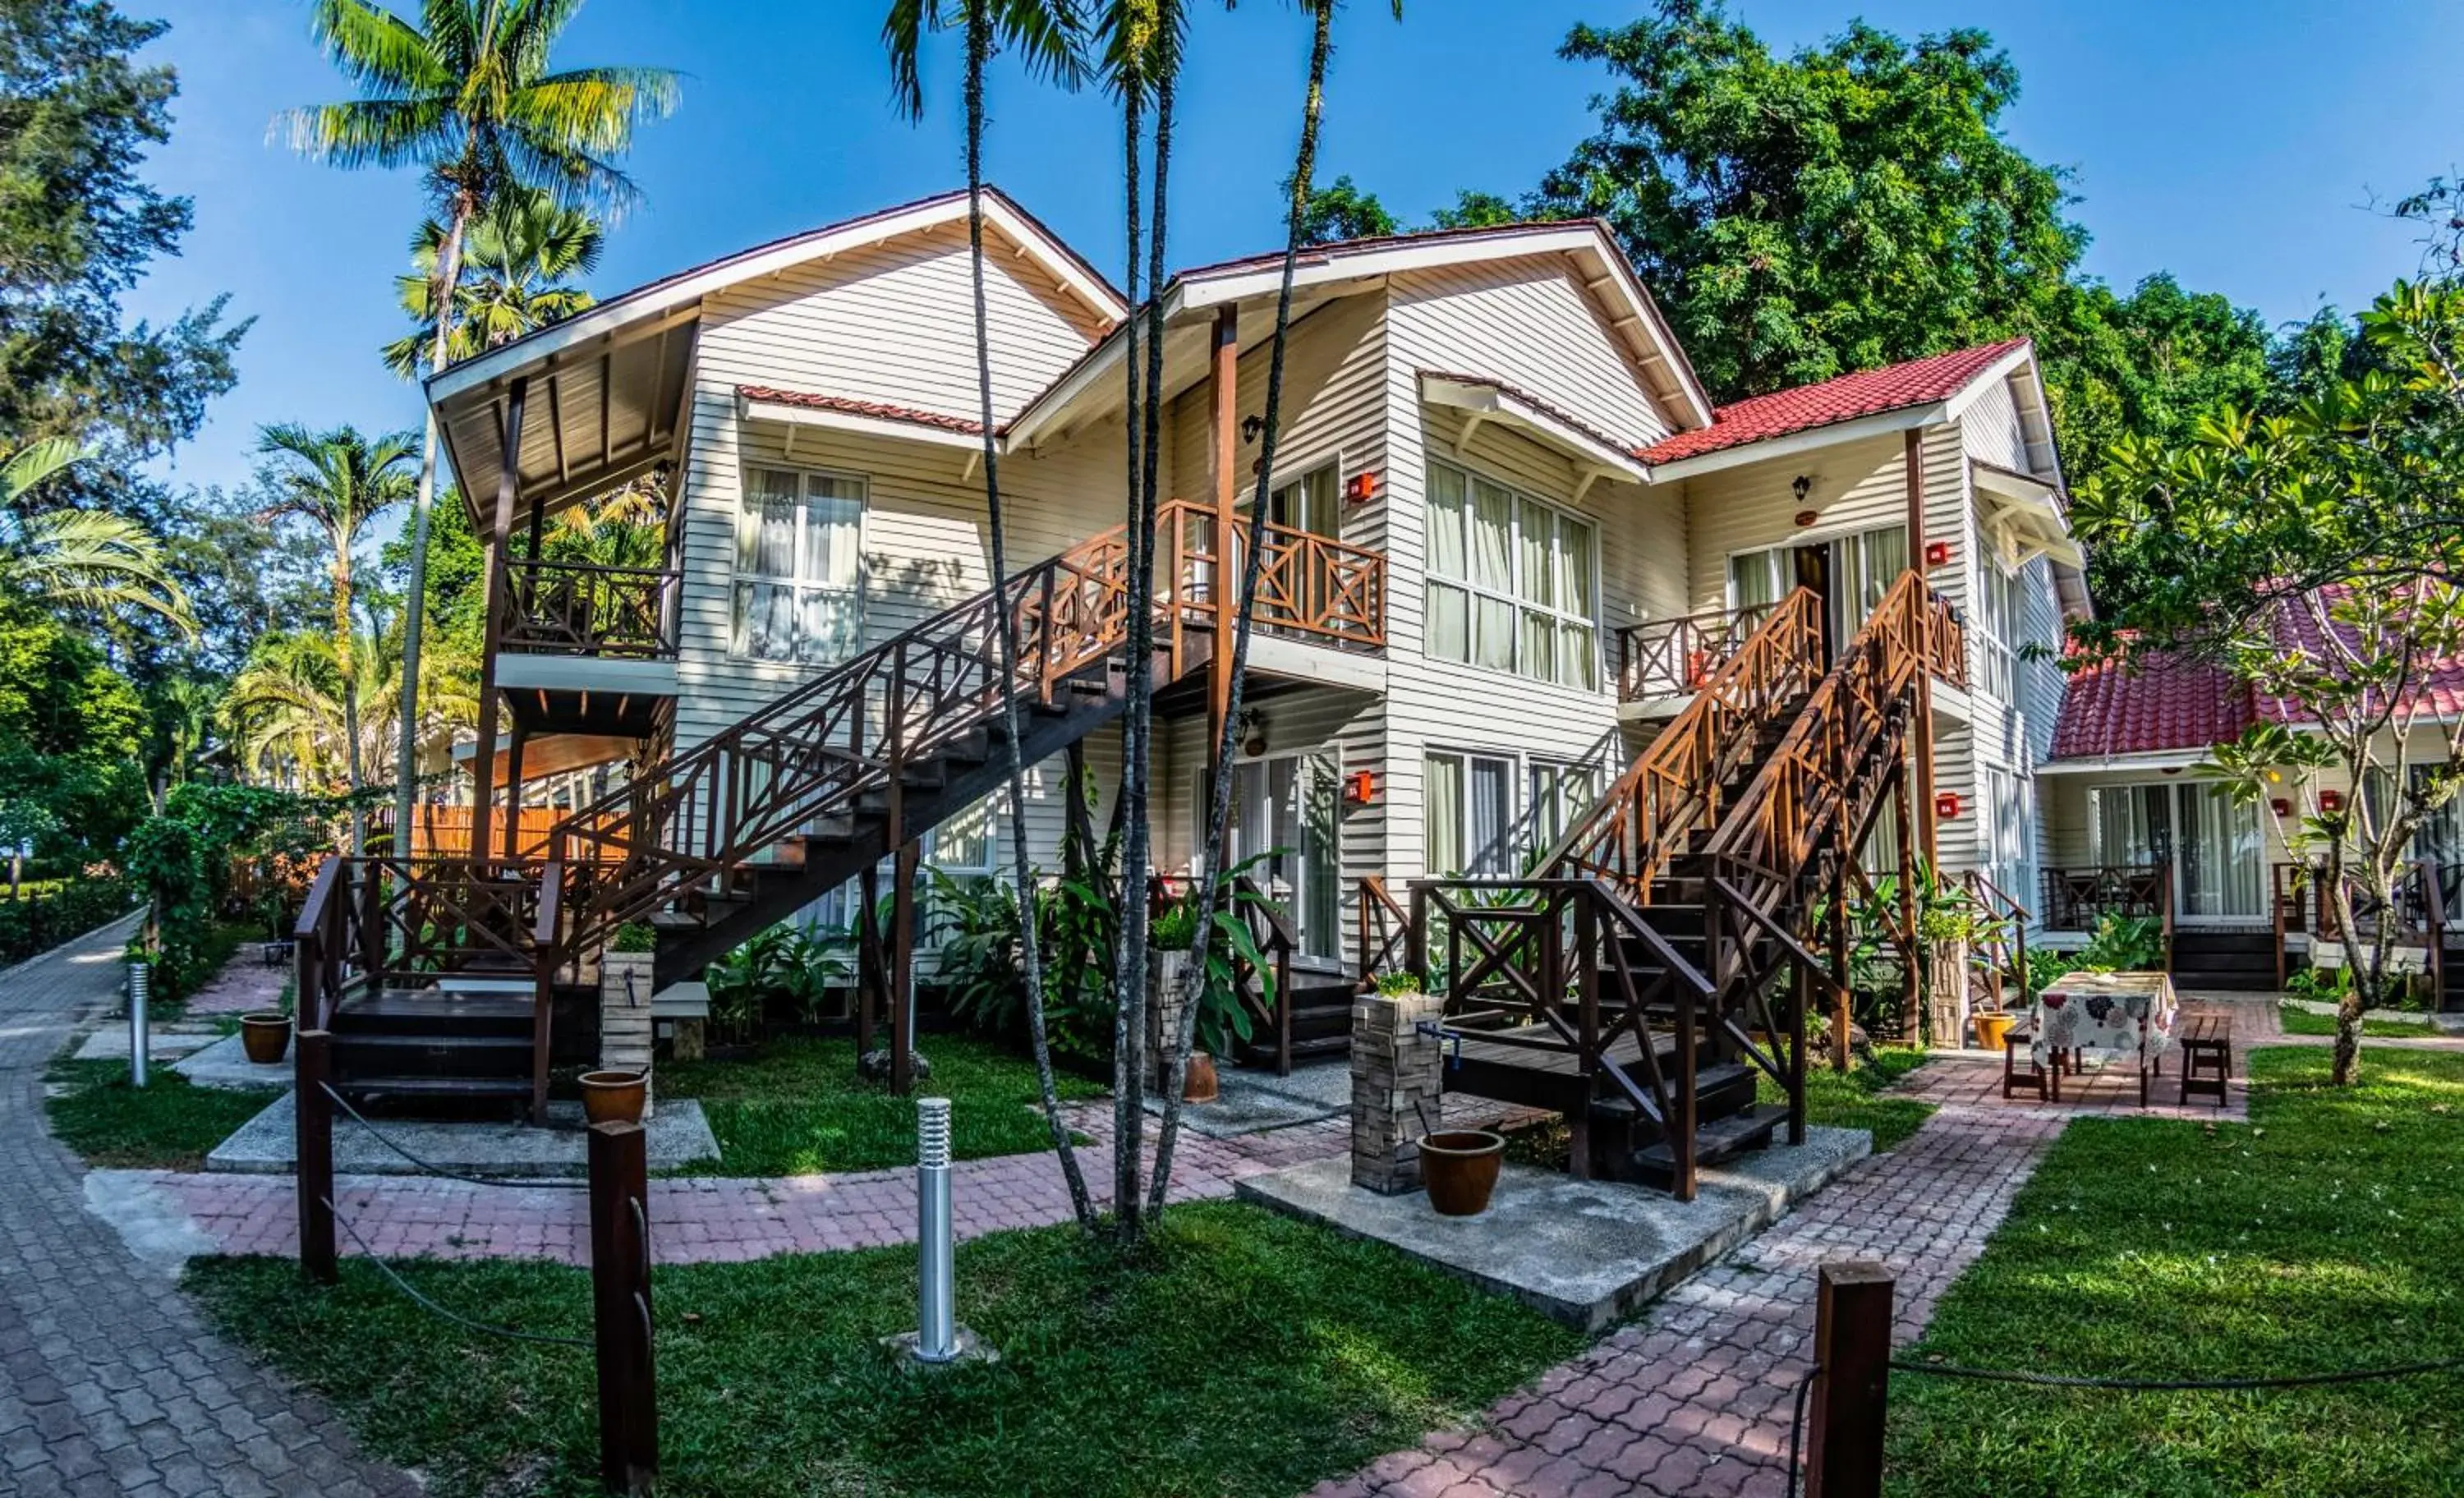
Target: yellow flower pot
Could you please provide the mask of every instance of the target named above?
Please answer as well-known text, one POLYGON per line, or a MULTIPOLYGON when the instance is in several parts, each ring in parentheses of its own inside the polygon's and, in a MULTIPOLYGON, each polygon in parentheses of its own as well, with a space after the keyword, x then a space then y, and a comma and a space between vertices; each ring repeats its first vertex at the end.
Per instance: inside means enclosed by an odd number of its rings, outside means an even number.
POLYGON ((1990 1051, 2002 1049, 2009 1034, 2015 1023, 2016 1016, 2008 1013, 1988 1011, 1973 1015, 1973 1023, 1980 1047, 1990 1051))

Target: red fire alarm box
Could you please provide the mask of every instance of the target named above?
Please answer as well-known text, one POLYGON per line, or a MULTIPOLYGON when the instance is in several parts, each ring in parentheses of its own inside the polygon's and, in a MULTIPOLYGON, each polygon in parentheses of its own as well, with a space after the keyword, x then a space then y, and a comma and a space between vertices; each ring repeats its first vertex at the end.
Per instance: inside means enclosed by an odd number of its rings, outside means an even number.
POLYGON ((1357 805, 1373 804, 1375 798, 1375 775, 1374 771, 1362 770, 1353 772, 1345 777, 1345 799, 1350 804, 1357 805))
POLYGON ((2323 812, 2334 813, 2343 809, 2343 798, 2342 792, 2332 789, 2321 790, 2319 797, 2319 804, 2323 812))
POLYGON ((1376 497, 1378 487, 1378 477, 1375 472, 1363 472, 1353 475, 1347 481, 1344 492, 1345 500, 1349 503, 1358 505, 1370 503, 1376 497))
POLYGON ((1925 560, 1927 567, 1939 567, 1949 562, 1951 552, 1950 544, 1947 541, 1935 540, 1926 542, 1924 551, 1925 560))
POLYGON ((1937 817, 1944 820, 1957 819, 1961 811, 1961 797, 1955 792, 1941 792, 1936 795, 1934 804, 1937 817))
POLYGON ((2285 798, 2273 798, 2270 803, 2272 812, 2278 817, 2283 817, 2291 814, 2291 802, 2285 798))

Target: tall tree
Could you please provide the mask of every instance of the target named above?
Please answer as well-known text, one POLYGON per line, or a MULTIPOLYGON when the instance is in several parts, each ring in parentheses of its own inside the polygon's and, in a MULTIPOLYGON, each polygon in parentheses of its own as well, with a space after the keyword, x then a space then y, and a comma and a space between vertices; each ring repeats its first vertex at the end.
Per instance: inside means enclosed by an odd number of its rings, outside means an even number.
POLYGON ((1390 235, 1401 231, 1401 225, 1374 193, 1360 188, 1350 175, 1338 175, 1328 187, 1301 188, 1298 177, 1287 178, 1281 187, 1287 205, 1297 190, 1301 190, 1303 203, 1300 242, 1309 247, 1348 239, 1390 235))
MULTIPOLYGON (((1263 412, 1256 487, 1252 496, 1235 628, 1229 699, 1212 753, 1212 794, 1198 868, 1196 925, 1198 951, 1189 968, 1177 1033, 1169 1038, 1168 1070, 1151 1197, 1158 1206, 1164 1201, 1178 1134, 1181 1094, 1200 1004, 1199 988, 1205 980, 1207 951, 1217 939, 1218 904, 1230 812, 1237 729, 1266 538, 1265 531, 1280 427, 1286 357, 1298 254, 1306 240, 1327 73, 1331 55, 1331 25, 1342 0, 1302 0, 1302 9, 1311 21, 1312 34, 1299 141, 1292 171, 1287 181, 1288 213, 1263 412)), ((1390 0, 1395 19, 1402 19, 1402 0, 1390 0)))
MULTIPOLYGON (((457 363, 589 309, 595 300, 587 291, 565 282, 594 272, 605 246, 605 230, 588 214, 559 204, 542 192, 516 189, 492 205, 471 224, 457 287, 455 314, 445 363, 457 363)), ((433 218, 423 221, 412 244, 413 273, 397 278, 398 301, 414 325, 412 332, 385 345, 383 355, 389 370, 411 380, 431 364, 437 340, 437 275, 449 228, 433 218)))
POLYGON ((1027 848, 1014 606, 1009 596, 1005 510, 1000 485, 999 452, 985 276, 982 150, 986 129, 985 73, 997 48, 1006 46, 1023 55, 1030 70, 1074 87, 1087 71, 1080 48, 1080 18, 1071 0, 895 0, 883 31, 899 104, 912 120, 922 116, 920 55, 924 31, 948 25, 954 9, 964 33, 965 162, 969 198, 970 277, 984 492, 988 514, 990 583, 996 602, 996 649, 1003 719, 1002 757, 1011 813, 1011 875, 1021 926, 1020 946, 1031 1045, 1045 1116, 1078 1220, 1091 1230, 1097 1218, 1059 1102, 1049 1046, 1037 893, 1027 848))
MULTIPOLYGON (((418 166, 444 226, 432 303, 439 311, 429 367, 441 367, 451 360, 465 241, 474 218, 519 188, 539 192, 564 207, 612 215, 633 202, 639 191, 614 162, 629 148, 637 124, 671 113, 679 94, 676 75, 661 68, 601 66, 551 72, 552 54, 583 0, 423 0, 416 28, 373 0, 315 0, 311 28, 329 58, 362 92, 354 100, 294 110, 277 121, 302 154, 344 168, 418 166)), ((407 768, 416 762, 427 549, 434 490, 437 434, 431 412, 424 441, 411 528, 398 761, 407 768)), ((410 824, 413 777, 403 774, 397 800, 397 826, 410 824)))
MULTIPOLYGON (((339 685, 343 741, 348 749, 348 787, 355 797, 365 787, 354 643, 353 588, 356 547, 371 522, 385 511, 411 496, 415 443, 407 432, 368 437, 347 425, 319 433, 293 424, 261 428, 258 450, 268 460, 272 497, 263 518, 297 518, 320 530, 330 550, 332 618, 330 640, 339 685)), ((355 800, 351 819, 352 855, 364 852, 364 812, 355 800)), ((401 756, 396 761, 407 768, 412 761, 401 756)))
POLYGON ((1560 56, 1607 66, 1618 85, 1599 101, 1600 128, 1542 182, 1535 206, 1551 214, 1605 216, 1664 304, 1677 335, 1707 385, 1725 398, 1754 394, 2042 326, 2087 237, 2064 213, 2064 174, 2028 159, 2003 137, 1998 122, 2018 95, 2018 70, 1983 32, 1962 29, 1910 42, 1860 22, 1821 45, 1779 57, 1717 0, 1661 0, 1656 13, 1618 28, 1573 27, 1560 56))
POLYGON ((96 446, 112 459, 74 476, 85 498, 111 497, 138 458, 157 455, 194 433, 207 400, 232 386, 232 354, 248 324, 224 324, 221 299, 160 327, 125 319, 119 302, 157 257, 175 254, 192 218, 188 200, 162 193, 139 175, 145 152, 167 140, 177 79, 168 66, 139 66, 135 55, 165 33, 165 23, 128 18, 104 0, 0 0, 0 443, 14 447, 55 436, 96 446))
POLYGON ((100 511, 55 509, 27 514, 33 491, 89 455, 76 444, 57 437, 33 445, 0 463, 0 578, 14 592, 57 607, 98 613, 107 621, 129 609, 156 615, 187 634, 197 628, 186 592, 170 571, 163 550, 153 535, 128 518, 100 511))

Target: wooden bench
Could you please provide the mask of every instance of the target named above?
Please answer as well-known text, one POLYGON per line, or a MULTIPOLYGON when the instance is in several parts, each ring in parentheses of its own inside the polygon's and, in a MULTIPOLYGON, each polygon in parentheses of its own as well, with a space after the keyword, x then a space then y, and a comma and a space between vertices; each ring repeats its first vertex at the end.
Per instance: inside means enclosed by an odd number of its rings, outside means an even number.
POLYGON ((2184 1016, 2176 1040, 2182 1051, 2181 1103, 2186 1107, 2193 1093, 2213 1097, 2220 1108, 2228 1105, 2232 1056, 2231 1017, 2210 1012, 2199 1012, 2184 1016))
POLYGON ((2016 1024, 2005 1036, 2003 1095, 2007 1100, 2021 1089, 2032 1090, 2038 1099, 2060 1103, 2061 1058, 2058 1051, 2048 1057, 2048 1065, 2038 1067, 2032 1055, 2033 1020, 2016 1024), (2027 1060, 2023 1070, 2021 1064, 2023 1056, 2027 1060))

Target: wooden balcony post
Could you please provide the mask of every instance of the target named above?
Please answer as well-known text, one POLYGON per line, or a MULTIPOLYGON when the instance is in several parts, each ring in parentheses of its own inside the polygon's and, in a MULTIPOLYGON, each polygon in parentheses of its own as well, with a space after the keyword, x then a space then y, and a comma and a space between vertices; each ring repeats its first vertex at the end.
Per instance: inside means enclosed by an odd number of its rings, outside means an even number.
POLYGON ((899 845, 894 859, 891 948, 889 956, 891 1046, 891 1092, 904 1097, 913 1091, 914 925, 916 913, 915 892, 920 848, 913 841, 899 845))
MULTIPOLYGON (((1922 850, 1928 869, 1938 868, 1938 822, 1935 810, 1934 730, 1932 716, 1932 651, 1920 649, 1914 730, 1914 756, 1917 770, 1916 807, 1922 850)), ((1907 549, 1910 564, 1927 584, 1918 600, 1920 642, 1930 629, 1929 572, 1924 561, 1926 518, 1922 429, 1911 429, 1904 433, 1904 458, 1907 505, 1907 549)))
POLYGON ((647 1227, 648 1197, 646 1134, 640 1123, 609 1122, 591 1126, 587 1137, 594 1337, 603 1487, 611 1493, 644 1494, 651 1491, 659 1468, 649 1248, 647 1227))
POLYGON ((501 466, 490 523, 483 539, 482 595, 482 642, 473 763, 473 859, 482 866, 487 863, 494 784, 497 698, 495 676, 510 592, 509 545, 519 483, 519 462, 528 382, 525 377, 513 380, 500 430, 501 466))
POLYGON ((1808 1498, 1879 1498, 1881 1488, 1892 1321, 1893 1279, 1885 1266, 1868 1260, 1827 1263, 1819 1267, 1814 1354, 1816 1370, 1809 1420, 1804 1490, 1808 1498))
POLYGON ((333 1104, 326 1090, 332 1078, 330 1034, 320 1027, 301 1029, 297 1036, 295 1104, 297 1216, 299 1232, 299 1257, 303 1274, 314 1284, 335 1285, 339 1276, 333 1198, 335 1192, 332 1138, 333 1104))

